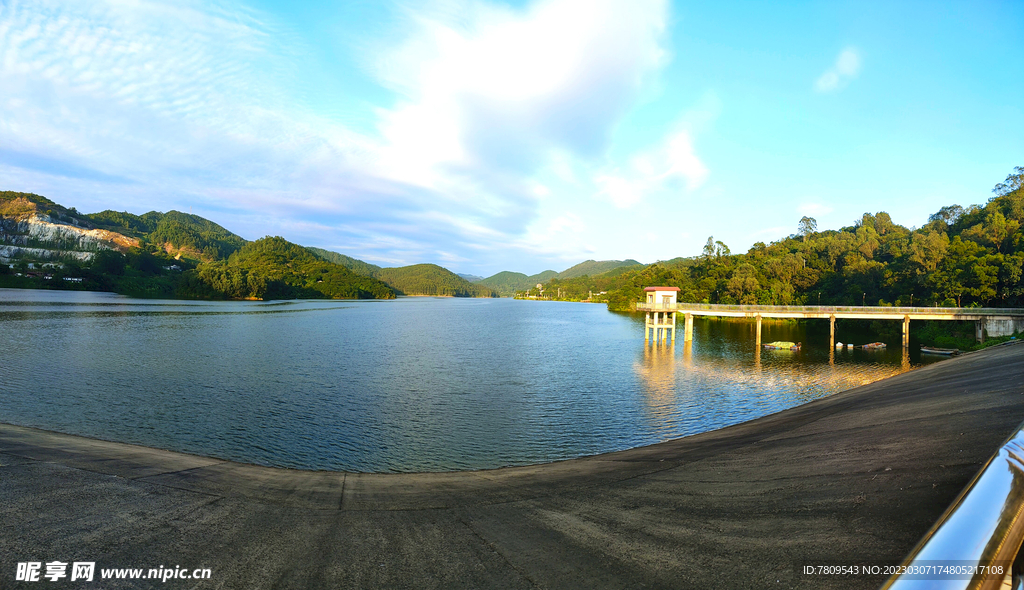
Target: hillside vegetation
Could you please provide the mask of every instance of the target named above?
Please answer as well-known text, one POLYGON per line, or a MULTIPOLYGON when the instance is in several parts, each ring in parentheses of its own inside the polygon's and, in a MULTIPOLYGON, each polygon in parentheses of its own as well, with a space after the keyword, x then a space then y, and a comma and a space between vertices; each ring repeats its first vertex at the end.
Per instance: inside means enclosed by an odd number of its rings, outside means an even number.
POLYGON ((225 260, 200 264, 195 270, 187 272, 178 291, 179 295, 198 297, 216 297, 272 299, 303 298, 394 298, 395 292, 379 280, 356 274, 346 267, 323 260, 307 249, 278 237, 266 237, 245 244, 225 260))
POLYGON ((381 270, 381 267, 335 252, 319 248, 309 247, 308 249, 323 260, 344 266, 357 274, 366 276, 375 277, 377 272, 381 270))
POLYGON ((454 273, 442 267, 432 264, 419 264, 409 266, 393 268, 383 268, 376 272, 375 276, 392 287, 401 294, 408 295, 421 295, 467 297, 494 297, 498 294, 486 286, 476 283, 471 283, 454 273))
POLYGON ((617 275, 630 269, 641 268, 645 266, 636 260, 628 259, 623 261, 613 260, 602 261, 588 260, 575 265, 561 272, 549 270, 530 276, 518 272, 504 271, 482 280, 476 283, 492 289, 502 296, 512 296, 519 292, 525 292, 532 289, 536 292, 536 285, 545 283, 554 279, 572 279, 580 277, 597 277, 609 275, 617 275))
POLYGON ((622 261, 613 260, 603 261, 587 260, 557 274, 557 279, 571 279, 583 276, 596 276, 604 274, 610 271, 626 268, 638 268, 646 266, 635 260, 629 259, 622 261))
POLYGON ((498 292, 488 287, 473 283, 461 276, 437 265, 429 264, 421 264, 403 267, 384 268, 338 253, 318 248, 308 249, 324 260, 343 265, 358 274, 378 279, 386 283, 401 295, 447 296, 460 297, 496 297, 498 292))
POLYGON ((43 196, 37 194, 12 191, 0 191, 0 216, 11 218, 18 218, 37 214, 51 217, 55 221, 92 229, 93 225, 73 208, 66 208, 43 196))
POLYGON ((612 275, 554 278, 546 283, 544 298, 560 292, 563 299, 585 299, 590 292, 606 291, 609 310, 632 310, 646 286, 659 285, 680 287, 679 301, 733 304, 798 305, 802 304, 1024 307, 1024 167, 1019 167, 992 190, 994 195, 987 204, 964 207, 953 205, 940 208, 921 228, 909 229, 894 223, 886 212, 864 215, 852 225, 841 229, 818 232, 814 218, 802 218, 797 233, 768 244, 757 242, 746 254, 732 254, 724 243, 710 237, 700 256, 657 263, 612 275))
POLYGON ((558 272, 551 270, 547 270, 535 275, 529 276, 522 273, 509 271, 503 271, 482 280, 477 283, 493 290, 503 296, 512 296, 515 292, 527 290, 547 281, 556 276, 558 272))
MULTIPOLYGON (((136 247, 115 249, 112 242, 92 252, 87 261, 59 252, 51 252, 47 258, 31 258, 23 248, 12 266, 0 263, 0 286, 32 288, 69 288, 113 291, 134 296, 221 299, 337 298, 393 298, 397 293, 382 281, 355 273, 345 266, 326 261, 307 249, 278 237, 268 237, 250 243, 215 223, 198 216, 174 211, 166 213, 152 212, 141 215, 112 211, 83 215, 37 194, 0 192, 0 218, 19 219, 35 214, 47 216, 55 222, 88 229, 106 230, 104 236, 137 238, 136 247)), ((4 234, 0 244, 21 236, 4 234)))
POLYGON ((225 258, 242 248, 246 241, 217 224, 199 216, 175 211, 164 213, 152 211, 142 215, 107 210, 85 216, 98 227, 119 232, 132 237, 141 238, 173 255, 180 254, 189 258, 206 260, 210 261, 225 258))

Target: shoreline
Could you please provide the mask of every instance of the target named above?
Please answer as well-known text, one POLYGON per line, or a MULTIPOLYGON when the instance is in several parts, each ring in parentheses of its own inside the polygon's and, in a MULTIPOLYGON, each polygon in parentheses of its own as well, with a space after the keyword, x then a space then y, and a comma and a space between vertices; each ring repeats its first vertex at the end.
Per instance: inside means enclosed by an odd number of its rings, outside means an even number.
POLYGON ((153 567, 168 563, 212 568, 212 579, 198 587, 620 588, 737 587, 876 588, 884 576, 805 576, 800 568, 815 563, 897 565, 1024 417, 1024 346, 999 346, 930 365, 741 424, 635 449, 541 465, 466 472, 379 474, 304 471, 257 466, 4 425, 0 429, 0 577, 13 581, 16 562, 31 560, 95 560, 98 567, 153 567))

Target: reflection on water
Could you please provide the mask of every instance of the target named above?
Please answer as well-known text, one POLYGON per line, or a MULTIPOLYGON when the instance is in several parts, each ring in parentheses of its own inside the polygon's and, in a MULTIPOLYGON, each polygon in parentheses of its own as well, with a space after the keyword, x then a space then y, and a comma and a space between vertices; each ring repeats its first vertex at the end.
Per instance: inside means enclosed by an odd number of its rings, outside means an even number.
MULTIPOLYGON (((909 369, 923 361, 896 348, 885 351, 829 350, 827 325, 764 322, 762 339, 803 341, 801 352, 759 350, 754 344, 753 322, 695 319, 693 342, 644 344, 642 317, 607 312, 603 306, 554 302, 413 298, 385 301, 202 302, 139 300, 101 293, 0 290, 0 329, 5 359, 0 365, 0 421, 268 465, 363 471, 432 471, 537 463, 635 447, 752 419, 909 369)), ((843 341, 868 342, 879 339, 871 333, 840 333, 843 341)))
POLYGON ((751 339, 744 354, 725 354, 743 343, 729 338, 738 326, 708 320, 698 332, 695 341, 679 344, 651 343, 643 348, 634 364, 634 371, 642 385, 647 413, 658 431, 674 432, 692 416, 700 415, 707 426, 718 427, 734 423, 754 415, 762 415, 904 372, 911 367, 909 353, 901 349, 895 351, 833 350, 808 350, 807 345, 800 351, 759 349, 751 339), (714 334, 709 330, 721 330, 725 333, 714 334))

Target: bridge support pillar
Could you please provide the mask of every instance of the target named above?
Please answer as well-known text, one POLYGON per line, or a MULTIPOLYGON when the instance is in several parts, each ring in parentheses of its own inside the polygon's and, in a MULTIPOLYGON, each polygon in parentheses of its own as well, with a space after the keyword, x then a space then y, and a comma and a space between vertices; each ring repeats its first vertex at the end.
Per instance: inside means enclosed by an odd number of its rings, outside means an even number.
POLYGON ((903 320, 902 339, 902 347, 906 350, 909 346, 910 322, 910 316, 906 315, 903 320))
POLYGON ((684 314, 685 319, 684 328, 684 343, 693 341, 693 314, 691 313, 684 314))
POLYGON ((656 312, 647 312, 645 322, 645 341, 662 342, 667 343, 670 341, 675 343, 675 312, 656 312))
POLYGON ((985 322, 984 320, 977 320, 976 323, 976 339, 978 343, 984 342, 985 322))
POLYGON ((834 350, 835 344, 835 315, 831 313, 830 318, 830 336, 829 347, 830 351, 834 350))
POLYGON ((761 346, 762 319, 760 314, 756 314, 756 346, 759 350, 761 346))

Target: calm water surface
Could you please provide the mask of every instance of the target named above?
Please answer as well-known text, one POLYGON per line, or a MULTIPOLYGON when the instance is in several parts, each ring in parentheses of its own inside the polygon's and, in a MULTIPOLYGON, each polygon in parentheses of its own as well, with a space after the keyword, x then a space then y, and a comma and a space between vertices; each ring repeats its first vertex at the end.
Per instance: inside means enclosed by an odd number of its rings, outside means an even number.
MULTIPOLYGON (((762 339, 804 341, 803 351, 755 351, 752 323, 696 319, 693 345, 644 345, 642 318, 608 312, 603 305, 509 300, 410 298, 388 301, 204 302, 137 300, 110 294, 0 289, 0 421, 265 465, 365 472, 458 470, 538 463, 635 447, 742 422, 910 369, 922 359, 903 356, 899 348, 878 352, 828 351, 828 324, 765 323, 762 339)), ((874 339, 868 333, 847 337, 858 344, 874 339)))

